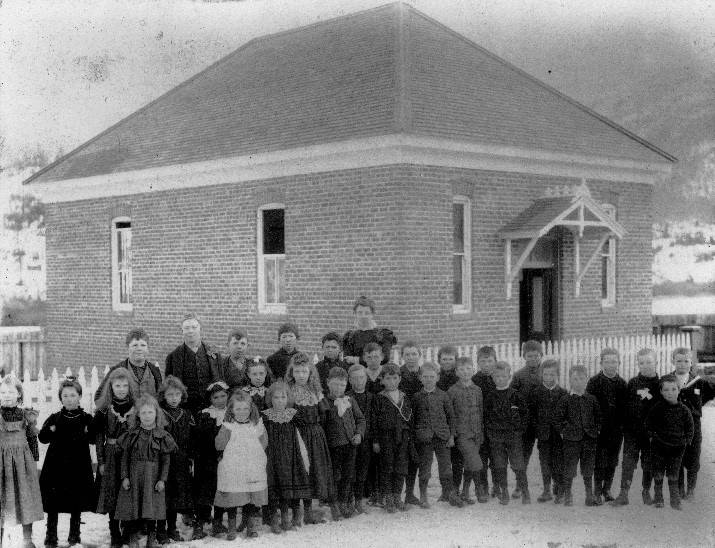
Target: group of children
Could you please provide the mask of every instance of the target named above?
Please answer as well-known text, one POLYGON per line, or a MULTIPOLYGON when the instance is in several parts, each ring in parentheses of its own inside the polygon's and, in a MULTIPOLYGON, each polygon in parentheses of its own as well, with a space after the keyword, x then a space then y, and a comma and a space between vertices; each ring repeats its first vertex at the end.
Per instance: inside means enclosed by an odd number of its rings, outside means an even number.
POLYGON ((0 382, 1 525, 22 524, 26 548, 32 547, 32 523, 47 514, 46 548, 56 548, 58 513, 70 513, 69 544, 80 543, 80 512, 91 511, 108 514, 112 547, 137 546, 140 534, 146 533, 148 547, 183 539, 176 527, 179 513, 192 520, 192 539, 205 537, 204 525, 210 525, 210 534, 232 540, 245 529, 247 537, 257 536, 262 521, 276 534, 326 520, 314 501, 328 507, 333 521, 368 512, 367 505, 380 506, 387 512, 406 511, 409 505, 430 508, 427 489, 435 456, 442 493, 439 500, 458 507, 490 500, 488 469, 492 477, 491 496, 506 506, 513 497, 531 503, 526 469, 535 443, 538 448, 544 490, 537 500, 573 505, 572 484, 580 464, 588 506, 628 504, 628 492, 639 457, 643 471, 643 503, 663 507, 663 481, 667 477, 672 508, 680 509, 680 498, 693 498, 699 462, 701 408, 714 395, 715 380, 691 374, 689 349, 673 352, 674 373, 658 378, 653 350, 638 351, 639 374, 627 383, 618 375, 619 353, 607 347, 600 355, 601 371, 589 379, 587 368, 576 365, 569 370, 568 389, 559 385, 560 362, 543 358, 541 344, 530 340, 522 347, 526 365, 513 375, 509 363, 498 361, 493 347, 482 347, 477 354, 477 369, 451 345, 440 348, 437 363, 422 362, 419 348, 411 341, 402 345, 402 366, 386 362, 380 344, 365 344, 361 363, 347 364, 340 359, 341 337, 331 332, 322 339, 324 358, 317 364, 295 348, 296 333, 282 328, 278 336, 291 341, 267 360, 247 358, 231 384, 219 379, 208 386, 205 408, 195 416, 183 407, 188 391, 174 375, 164 379, 157 398, 135 392, 128 369, 113 368, 102 388, 94 418, 78 407, 83 389, 75 379, 62 380, 59 395, 63 407, 36 430, 36 413, 22 407, 22 384, 8 376, 0 382), (620 494, 614 499, 610 492, 622 442, 624 447, 620 494), (50 445, 39 478, 37 440, 50 445), (507 468, 514 470, 516 489, 510 498, 507 486, 507 468), (97 470, 94 476, 88 446, 97 444, 97 470))

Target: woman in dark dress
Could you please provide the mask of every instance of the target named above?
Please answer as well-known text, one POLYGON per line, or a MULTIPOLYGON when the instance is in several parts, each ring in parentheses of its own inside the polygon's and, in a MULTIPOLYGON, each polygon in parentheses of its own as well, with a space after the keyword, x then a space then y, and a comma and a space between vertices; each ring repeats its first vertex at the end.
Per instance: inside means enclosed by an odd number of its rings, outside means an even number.
POLYGON ((363 350, 366 345, 373 342, 379 344, 383 351, 383 364, 390 362, 392 346, 397 343, 397 339, 392 331, 386 328, 379 328, 374 320, 375 305, 372 300, 364 296, 359 296, 353 304, 353 310, 355 318, 355 327, 343 336, 343 349, 344 361, 351 364, 360 363, 364 366, 363 355, 363 350))
POLYGON ((57 533, 58 513, 70 513, 70 527, 68 541, 70 545, 80 543, 80 521, 81 511, 95 511, 94 496, 94 479, 89 445, 94 443, 92 427, 92 416, 82 410, 79 406, 82 390, 80 385, 75 379, 66 379, 60 384, 59 397, 63 405, 62 409, 48 417, 39 433, 38 441, 49 445, 39 479, 44 511, 48 514, 45 547, 49 548, 57 546, 57 533))

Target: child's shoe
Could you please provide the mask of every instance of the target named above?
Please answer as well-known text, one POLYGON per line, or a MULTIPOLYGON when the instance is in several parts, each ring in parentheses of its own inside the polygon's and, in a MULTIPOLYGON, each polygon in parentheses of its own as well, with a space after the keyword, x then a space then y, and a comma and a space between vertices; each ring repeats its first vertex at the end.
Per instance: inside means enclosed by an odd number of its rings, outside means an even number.
POLYGON ((511 498, 516 499, 522 498, 521 497, 521 491, 520 487, 517 486, 512 493, 511 498))
POLYGON ((348 519, 352 517, 355 513, 355 509, 352 502, 345 502, 337 504, 343 518, 348 519))
POLYGON ((333 502, 330 506, 331 517, 332 521, 341 521, 343 518, 342 514, 337 504, 333 502))
POLYGON ((566 489, 564 493, 564 506, 570 507, 573 506, 573 502, 571 489, 566 489))
POLYGON ((387 513, 395 513, 396 511, 395 503, 392 494, 387 494, 389 495, 385 495, 385 502, 384 507, 387 513))
POLYGON ((192 540, 197 540, 205 538, 207 536, 203 529, 203 522, 199 520, 195 520, 193 524, 192 531, 192 540))
POLYGON ((563 502, 564 496, 562 491, 560 490, 554 493, 554 503, 556 504, 560 504, 563 502))
POLYGON ((258 529, 260 525, 259 520, 261 519, 258 515, 253 515, 248 517, 246 529, 246 534, 247 538, 254 538, 258 537, 258 529))
POLYGON ((58 540, 56 535, 57 534, 53 535, 48 531, 45 538, 44 543, 45 548, 57 548, 58 544, 58 540))
POLYGON ((438 502, 448 502, 449 500, 449 494, 444 490, 443 489, 438 499, 438 502))
POLYGON ((420 482, 419 486, 420 496, 419 502, 419 506, 424 509, 429 509, 430 505, 428 500, 427 489, 427 483, 420 482))
POLYGON ((403 502, 401 498, 400 493, 396 493, 394 494, 393 495, 393 500, 395 508, 401 512, 406 512, 408 509, 407 505, 403 502))
POLYGON ((530 493, 528 489, 523 489, 522 492, 522 504, 526 505, 527 504, 531 504, 531 502, 530 493))
POLYGON ((670 505, 672 509, 678 510, 682 510, 681 504, 681 500, 680 491, 678 488, 677 480, 673 481, 669 481, 670 505))
POLYGON ((280 517, 277 512, 271 519, 270 526, 271 532, 275 534, 281 534, 283 531, 281 527, 281 522, 280 517))
POLYGON ((366 514, 368 513, 366 508, 364 507, 362 498, 358 497, 359 498, 356 498, 354 503, 355 511, 358 514, 366 514))
POLYGON ((304 519, 303 521, 306 525, 311 524, 322 524, 326 522, 322 514, 322 512, 318 511, 311 507, 311 508, 305 510, 304 519))
POLYGON ((467 481, 463 482, 463 487, 461 495, 461 500, 465 503, 471 505, 475 504, 475 499, 470 498, 469 491, 469 483, 470 482, 467 481))
POLYGON ((407 504, 418 506, 420 505, 420 499, 417 498, 414 494, 415 493, 407 493, 405 497, 404 503, 407 504))
POLYGON ((543 491, 541 495, 537 498, 537 502, 541 503, 546 502, 547 502, 553 499, 551 492, 549 487, 545 486, 543 491))
POLYGON ((683 495, 682 500, 692 502, 694 498, 694 494, 695 488, 693 487, 688 487, 686 492, 684 496, 683 495))
POLYGON ((229 541, 235 540, 238 534, 236 528, 236 517, 228 517, 228 530, 226 536, 226 540, 229 541))
POLYGON ((464 507, 464 503, 461 498, 457 490, 453 490, 449 492, 448 499, 450 505, 455 507, 462 508, 464 507))
POLYGON ((476 492, 476 498, 479 503, 484 503, 488 502, 488 487, 485 487, 483 484, 479 483, 475 486, 476 492))
POLYGON ((492 486, 491 495, 490 493, 491 498, 497 498, 499 495, 500 491, 499 487, 495 484, 492 486))
POLYGON ((650 494, 650 491, 647 489, 643 489, 642 492, 642 496, 643 504, 646 505, 653 505, 654 501, 650 494))
POLYGON ((242 532, 247 528, 249 517, 249 512, 244 508, 241 513, 241 520, 237 528, 237 532, 242 532))
POLYGON ((657 508, 664 508, 663 487, 663 481, 661 478, 660 481, 656 480, 654 486, 654 506, 657 508))
POLYGON ((510 500, 509 494, 507 489, 500 489, 500 491, 498 495, 500 505, 508 505, 510 500))
POLYGON ((303 524, 303 509, 299 506, 293 509, 292 514, 292 523, 295 528, 300 528, 303 524))
POLYGON ((213 537, 217 537, 224 533, 228 532, 227 531, 226 527, 219 521, 215 519, 213 520, 212 521, 212 525, 211 536, 213 537))
POLYGON ((281 510, 280 515, 281 513, 280 522, 280 526, 283 531, 289 531, 297 529, 293 524, 290 516, 287 510, 281 510))
MULTIPOLYGON (((608 504, 615 507, 628 505, 629 503, 628 492, 627 488, 622 487, 618 495, 615 500, 608 504)), ((650 496, 648 490, 643 491, 650 496)))

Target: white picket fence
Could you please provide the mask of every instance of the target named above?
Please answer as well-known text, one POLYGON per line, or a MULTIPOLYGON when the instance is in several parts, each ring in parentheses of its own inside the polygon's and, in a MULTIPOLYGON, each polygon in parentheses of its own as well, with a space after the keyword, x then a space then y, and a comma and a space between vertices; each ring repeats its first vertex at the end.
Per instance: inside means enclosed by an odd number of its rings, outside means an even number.
MULTIPOLYGON (((549 342, 544 345, 545 357, 559 357, 561 364, 561 373, 562 384, 566 384, 568 368, 577 364, 586 366, 591 375, 599 372, 599 355, 602 349, 608 347, 617 349, 621 356, 620 375, 627 380, 637 374, 636 352, 642 348, 650 348, 656 351, 659 375, 671 371, 671 352, 678 347, 690 347, 690 337, 688 333, 677 334, 580 339, 549 342)), ((94 394, 101 380, 108 373, 109 367, 101 368, 93 367, 88 372, 84 367, 80 367, 75 375, 69 368, 62 375, 55 368, 49 377, 45 376, 43 370, 38 371, 37 380, 32 380, 29 369, 24 369, 23 384, 26 406, 31 406, 40 412, 40 424, 46 417, 60 409, 58 391, 61 378, 74 374, 82 387, 83 391, 81 405, 87 412, 94 413, 94 394)), ((494 344, 498 359, 510 363, 514 371, 523 366, 519 344, 494 344)), ((458 355, 471 357, 476 369, 476 356, 480 345, 457 345, 458 355)), ((421 348, 421 361, 437 361, 438 346, 421 348)), ((394 348, 391 360, 400 364, 399 348, 394 348)), ((314 361, 318 361, 319 357, 315 354, 314 361)))

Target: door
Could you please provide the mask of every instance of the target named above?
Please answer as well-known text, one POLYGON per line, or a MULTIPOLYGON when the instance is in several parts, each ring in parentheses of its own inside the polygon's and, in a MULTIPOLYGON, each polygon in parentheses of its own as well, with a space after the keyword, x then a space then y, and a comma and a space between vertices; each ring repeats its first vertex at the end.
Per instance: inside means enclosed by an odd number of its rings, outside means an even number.
POLYGON ((520 339, 522 343, 527 340, 532 339, 543 341, 558 339, 557 302, 556 274, 554 268, 528 268, 522 270, 520 285, 520 339))

